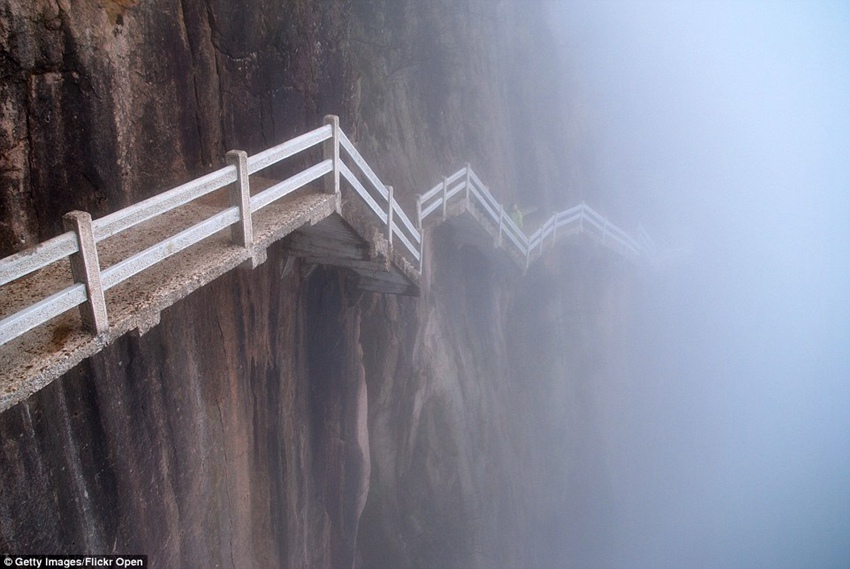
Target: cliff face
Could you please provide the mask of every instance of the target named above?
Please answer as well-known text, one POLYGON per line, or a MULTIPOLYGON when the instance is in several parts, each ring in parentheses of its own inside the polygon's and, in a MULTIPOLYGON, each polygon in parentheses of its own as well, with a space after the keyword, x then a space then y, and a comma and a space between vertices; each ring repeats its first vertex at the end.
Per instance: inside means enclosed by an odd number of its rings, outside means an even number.
MULTIPOLYGON (((360 355, 358 318, 337 273, 322 271, 281 278, 283 258, 278 246, 258 271, 230 273, 162 315, 162 324, 141 338, 126 337, 1 417, 3 499, 0 508, 0 548, 4 551, 144 551, 161 567, 263 566, 336 567, 352 565, 357 522, 367 486, 369 467, 364 373, 360 355)), ((0 2, 0 200, 0 254, 6 255, 60 232, 62 213, 79 208, 100 216, 219 166, 229 148, 257 151, 318 125, 325 113, 346 114, 349 83, 343 52, 347 26, 343 3, 259 2, 238 6, 225 2, 131 2, 107 0, 84 2, 0 2)))
MULTIPOLYGON (((476 567, 547 567, 583 546, 607 521, 583 515, 582 494, 605 479, 602 393, 596 383, 609 373, 628 290, 627 271, 603 252, 579 243, 523 274, 466 245, 450 225, 430 231, 421 299, 351 293, 341 272, 299 265, 286 272, 285 242, 270 248, 268 260, 254 271, 235 270, 163 312, 160 324, 142 337, 125 337, 0 417, 0 551, 145 552, 158 567, 476 567)), ((0 253, 5 255, 58 232, 63 212, 84 208, 96 217, 217 167, 230 147, 255 152, 318 125, 325 113, 341 114, 343 127, 403 204, 469 160, 501 200, 548 209, 574 204, 578 190, 551 190, 589 176, 578 159, 558 160, 554 148, 579 148, 580 130, 558 109, 550 76, 554 55, 533 45, 546 36, 541 7, 522 2, 389 1, 233 3, 191 0, 176 3, 105 0, 84 2, 0 0, 0 157, 0 253)))
POLYGON ((221 164, 226 151, 236 148, 254 153, 316 126, 327 113, 346 115, 348 82, 344 56, 347 25, 345 3, 255 2, 244 5, 213 1, 141 2, 134 0, 41 0, 34 2, 3 1, 0 5, 0 135, 0 191, 3 207, 0 217, 0 252, 5 255, 60 232, 62 214, 72 209, 87 210, 97 217, 161 191, 221 164))
POLYGON ((524 276, 459 241, 450 226, 433 233, 431 279, 422 303, 408 309, 394 308, 389 314, 391 321, 418 320, 412 352, 403 351, 408 342, 396 327, 385 329, 373 322, 386 318, 381 307, 364 308, 362 337, 369 390, 369 428, 372 459, 371 488, 360 526, 359 546, 367 567, 548 567, 605 566, 604 541, 616 531, 609 494, 610 479, 607 423, 627 405, 623 354, 633 268, 591 243, 567 244, 524 276))
POLYGON ((365 434, 365 381, 359 342, 359 321, 337 275, 318 270, 305 280, 297 272, 281 280, 284 259, 276 247, 265 264, 253 272, 234 271, 163 313, 161 324, 141 338, 127 336, 1 417, 3 498, 0 513, 0 547, 5 551, 136 551, 148 553, 153 567, 343 567, 352 565, 357 524, 369 477, 368 443, 365 434))
MULTIPOLYGON (((615 528, 595 495, 605 496, 608 477, 605 418, 617 410, 609 395, 619 389, 623 322, 628 317, 629 268, 586 241, 555 251, 526 275, 495 260, 491 252, 468 247, 457 229, 443 225, 428 234, 422 299, 414 305, 375 303, 363 309, 363 341, 369 391, 369 427, 372 458, 371 488, 360 526, 359 545, 366 567, 545 567, 581 565, 579 559, 598 558, 600 538, 615 528)), ((504 204, 516 201, 535 210, 527 218, 532 230, 536 219, 590 196, 592 178, 577 94, 566 91, 555 70, 562 68, 547 32, 542 6, 527 2, 477 3, 394 3, 392 8, 369 2, 368 41, 358 41, 363 30, 352 31, 353 58, 369 62, 359 66, 357 109, 366 124, 359 125, 361 145, 389 172, 424 190, 440 180, 420 173, 427 165, 448 172, 469 159, 504 204), (432 46, 435 37, 449 38, 432 46)))

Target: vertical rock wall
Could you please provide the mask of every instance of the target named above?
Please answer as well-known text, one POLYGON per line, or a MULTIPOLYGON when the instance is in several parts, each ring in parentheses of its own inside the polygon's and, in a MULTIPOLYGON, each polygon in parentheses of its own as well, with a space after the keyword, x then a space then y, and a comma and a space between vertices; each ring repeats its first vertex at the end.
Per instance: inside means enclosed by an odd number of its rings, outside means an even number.
POLYGON ((0 417, 0 487, 0 550, 8 552, 132 552, 148 554, 152 567, 350 567, 353 562, 357 524, 369 477, 368 447, 362 435, 365 384, 358 335, 358 317, 336 273, 318 270, 303 282, 297 273, 281 280, 283 258, 277 246, 264 265, 252 272, 233 271, 164 312, 161 323, 142 338, 127 336, 0 417))
MULTIPOLYGON (((605 493, 606 478, 603 381, 616 366, 617 318, 621 318, 627 269, 588 242, 575 245, 563 259, 553 253, 527 273, 494 261, 489 252, 467 247, 451 226, 440 226, 428 234, 422 300, 414 306, 402 301, 363 303, 363 343, 370 398, 371 489, 361 523, 359 540, 364 567, 535 567, 570 566, 570 555, 580 553, 586 537, 608 529, 606 518, 592 516, 593 503, 580 497, 605 493)), ((367 123, 360 126, 361 146, 402 189, 409 185, 423 192, 469 160, 499 200, 537 209, 526 217, 529 230, 552 211, 588 197, 592 166, 585 161, 587 116, 573 112, 582 105, 557 74, 562 68, 545 24, 545 12, 537 2, 363 1, 354 10, 367 21, 352 31, 352 56, 357 62, 358 110, 367 123)))
MULTIPOLYGON (((368 441, 365 435, 365 380, 360 354, 358 316, 337 273, 318 270, 282 277, 283 256, 278 246, 256 272, 234 271, 164 312, 161 324, 141 338, 125 337, 0 417, 0 551, 147 553, 157 567, 343 567, 352 565, 357 524, 368 486, 368 441)), ((61 232, 61 214, 76 208, 101 216, 220 166, 228 149, 260 150, 321 124, 323 114, 336 113, 348 121, 347 3, 90 0, 2 0, 0 12, 0 255, 7 255, 61 232)))
POLYGON ((349 87, 345 57, 348 24, 346 2, 261 1, 242 3, 197 0, 163 1, 110 0, 2 0, 0 8, 0 252, 4 256, 59 233, 63 214, 72 209, 88 210, 96 217, 157 193, 222 164, 226 151, 235 147, 254 153, 316 126, 327 113, 346 116, 349 87))

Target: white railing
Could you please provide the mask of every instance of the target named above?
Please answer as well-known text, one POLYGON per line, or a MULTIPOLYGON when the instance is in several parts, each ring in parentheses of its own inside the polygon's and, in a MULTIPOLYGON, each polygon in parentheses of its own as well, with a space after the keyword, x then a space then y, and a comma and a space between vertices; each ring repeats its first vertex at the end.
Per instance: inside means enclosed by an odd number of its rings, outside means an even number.
POLYGON ((394 199, 392 186, 385 186, 340 128, 337 117, 329 116, 322 127, 249 157, 242 151, 227 152, 228 166, 94 221, 86 212, 71 212, 63 218, 67 232, 29 249, 0 260, 0 287, 66 258, 70 258, 73 280, 67 287, 0 320, 0 346, 72 308, 79 307, 84 326, 92 333, 101 334, 110 329, 104 293, 143 271, 229 227, 233 244, 250 250, 253 246, 253 216, 268 205, 299 189, 320 179, 324 180, 324 191, 334 195, 339 208, 342 181, 359 196, 386 229, 388 243, 400 242, 422 269, 422 227, 425 219, 438 213, 445 219, 449 203, 465 201, 489 218, 498 234, 498 245, 524 258, 527 267, 549 236, 556 240, 558 231, 573 228, 596 234, 607 245, 628 256, 636 257, 652 249, 652 241, 641 227, 638 242, 584 203, 556 214, 528 237, 467 165, 418 198, 416 224, 412 222, 394 199), (101 270, 97 244, 120 233, 225 187, 229 187, 230 206, 183 230, 101 270), (249 176, 322 144, 322 159, 251 197, 249 176))
POLYGON ((340 195, 340 173, 387 227, 387 238, 391 245, 396 237, 416 260, 420 260, 421 234, 393 199, 392 189, 385 187, 341 131, 336 117, 327 117, 324 126, 250 157, 243 151, 230 151, 227 156, 230 165, 94 221, 86 212, 71 212, 64 217, 67 232, 29 249, 0 260, 0 287, 66 258, 70 258, 74 282, 58 292, 40 300, 0 320, 0 344, 4 344, 70 309, 79 306, 84 326, 95 334, 106 332, 109 326, 105 300, 105 292, 141 272, 230 226, 233 244, 246 248, 253 247, 253 216, 264 207, 321 178, 325 178, 325 191, 340 195), (229 185, 231 206, 143 250, 102 269, 98 258, 98 243, 209 194, 229 185), (249 176, 320 145, 324 145, 322 160, 251 197, 249 176), (365 177, 369 191, 341 158, 340 144, 358 173, 365 177))
POLYGON ((340 132, 340 144, 345 153, 345 157, 352 162, 354 170, 342 162, 340 166, 340 172, 344 180, 357 192, 383 224, 386 225, 388 233, 387 238, 391 247, 394 239, 398 239, 417 262, 421 261, 421 234, 395 200, 393 196, 393 188, 383 184, 365 160, 356 149, 345 134, 340 132))
POLYGON ((507 243, 524 259, 526 267, 541 250, 547 239, 556 240, 559 232, 578 231, 594 235, 605 245, 631 258, 637 259, 643 255, 650 255, 655 246, 643 228, 639 229, 640 242, 636 240, 591 207, 583 203, 552 215, 532 234, 526 235, 484 185, 468 164, 466 166, 420 196, 417 201, 417 218, 420 229, 427 217, 440 214, 444 220, 447 216, 450 203, 465 201, 474 207, 493 223, 493 229, 498 228, 497 245, 504 247, 507 243))

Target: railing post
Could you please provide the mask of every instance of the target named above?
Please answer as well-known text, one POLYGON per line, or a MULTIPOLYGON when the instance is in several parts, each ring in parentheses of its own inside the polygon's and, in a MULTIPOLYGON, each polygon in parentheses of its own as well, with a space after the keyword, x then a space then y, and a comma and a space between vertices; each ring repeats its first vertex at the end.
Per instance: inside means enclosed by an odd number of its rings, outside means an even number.
POLYGON ((471 178, 470 171, 470 164, 466 163, 465 186, 465 199, 467 203, 467 208, 469 203, 470 185, 471 178))
POLYGON ((109 328, 107 311, 101 278, 97 247, 92 228, 92 220, 89 213, 80 211, 73 211, 63 215, 63 224, 66 230, 74 231, 77 238, 79 251, 70 256, 70 260, 73 277, 75 282, 85 284, 88 300, 79 306, 80 314, 84 328, 88 331, 97 335, 107 332, 109 328))
POLYGON ((417 229, 420 233, 420 240, 422 236, 422 229, 422 206, 421 201, 422 197, 421 194, 416 194, 416 225, 417 229))
POLYGON ((393 244, 393 186, 386 186, 388 194, 387 228, 388 239, 389 249, 391 255, 393 244))
POLYGON ((442 186, 442 212, 443 220, 445 221, 447 217, 447 179, 444 175, 442 186))
POLYGON ((332 137, 323 143, 323 151, 324 159, 328 159, 332 160, 332 170, 328 177, 325 178, 325 191, 326 193, 335 195, 335 208, 338 213, 341 206, 340 183, 340 135, 339 117, 332 115, 326 115, 324 119, 325 124, 329 124, 332 128, 332 137))
POLYGON ((229 186, 229 200, 231 205, 239 208, 240 221, 231 226, 231 239, 237 245, 247 248, 253 246, 253 233, 250 200, 250 184, 247 166, 247 152, 238 150, 230 150, 226 155, 228 162, 236 167, 237 181, 229 186))

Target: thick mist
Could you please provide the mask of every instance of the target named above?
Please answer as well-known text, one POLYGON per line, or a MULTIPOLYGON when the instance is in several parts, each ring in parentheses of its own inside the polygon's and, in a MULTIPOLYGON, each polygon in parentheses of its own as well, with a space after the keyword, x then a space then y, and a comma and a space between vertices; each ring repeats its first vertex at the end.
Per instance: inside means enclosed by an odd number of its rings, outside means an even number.
POLYGON ((843 2, 550 2, 553 25, 575 84, 582 90, 594 125, 598 183, 609 201, 628 205, 628 224, 641 220, 658 242, 662 263, 643 277, 632 332, 628 410, 608 424, 614 511, 613 528, 600 555, 577 565, 635 568, 821 568, 850 566, 850 4, 843 2))

